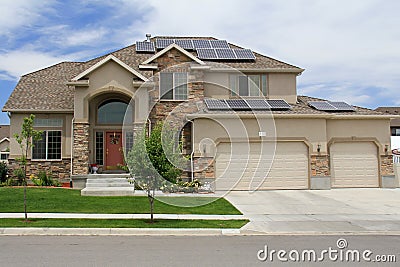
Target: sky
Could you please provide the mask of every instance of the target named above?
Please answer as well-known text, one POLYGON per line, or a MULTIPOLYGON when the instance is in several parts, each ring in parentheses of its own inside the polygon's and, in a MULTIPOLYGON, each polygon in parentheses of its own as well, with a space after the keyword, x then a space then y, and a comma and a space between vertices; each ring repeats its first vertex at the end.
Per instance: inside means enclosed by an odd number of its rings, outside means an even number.
MULTIPOLYGON (((85 61, 132 44, 145 38, 145 34, 149 32, 153 36, 213 36, 305 69, 304 73, 297 78, 298 94, 324 98, 330 100, 345 101, 351 104, 374 109, 379 106, 400 106, 400 66, 400 0, 287 0, 283 1, 275 0, 218 0, 185 1, 179 0, 116 0, 110 1, 90 0, 0 0, 0 106, 3 107, 21 75, 26 74, 63 61, 85 61)), ((6 113, 0 113, 0 124, 9 124, 9 119, 6 113)))

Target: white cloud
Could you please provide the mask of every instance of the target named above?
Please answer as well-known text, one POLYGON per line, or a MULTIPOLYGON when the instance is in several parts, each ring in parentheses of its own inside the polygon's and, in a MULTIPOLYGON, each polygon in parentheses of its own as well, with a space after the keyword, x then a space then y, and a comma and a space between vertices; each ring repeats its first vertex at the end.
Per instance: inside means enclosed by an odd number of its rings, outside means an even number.
POLYGON ((33 50, 30 48, 23 48, 19 50, 5 52, 0 54, 0 70, 5 71, 9 79, 16 78, 24 74, 58 63, 67 59, 66 57, 59 56, 55 56, 48 53, 41 52, 33 50))
POLYGON ((29 27, 34 22, 42 18, 43 18, 43 14, 47 11, 49 6, 56 1, 50 0, 33 1, 15 0, 2 0, 0 3, 0 35, 7 35, 13 30, 20 27, 29 27))

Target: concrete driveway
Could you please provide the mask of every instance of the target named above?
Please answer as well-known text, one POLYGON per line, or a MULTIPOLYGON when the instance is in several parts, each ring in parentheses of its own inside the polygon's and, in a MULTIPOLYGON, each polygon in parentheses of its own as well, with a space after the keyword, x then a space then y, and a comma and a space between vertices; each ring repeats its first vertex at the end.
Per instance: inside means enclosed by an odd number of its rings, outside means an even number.
POLYGON ((392 234, 400 234, 400 189, 334 189, 330 190, 282 190, 260 191, 252 193, 241 191, 232 191, 225 197, 244 214, 251 221, 241 230, 250 232, 271 233, 309 234, 314 233, 369 233, 392 234))

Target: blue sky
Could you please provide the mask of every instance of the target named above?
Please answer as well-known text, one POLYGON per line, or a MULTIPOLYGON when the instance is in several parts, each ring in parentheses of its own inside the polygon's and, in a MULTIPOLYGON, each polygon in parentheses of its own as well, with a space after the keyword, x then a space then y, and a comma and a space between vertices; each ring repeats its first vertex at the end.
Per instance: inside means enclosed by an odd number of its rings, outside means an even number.
MULTIPOLYGON (((400 17, 397 13, 400 9, 400 0, 355 0, 351 1, 335 0, 290 0, 280 1, 204 0, 200 1, 158 0, 121 0, 105 1, 43 0, 39 1, 25 0, 0 0, 0 106, 2 107, 18 81, 20 76, 62 61, 83 61, 126 46, 145 38, 146 32, 154 35, 214 36, 306 69, 304 73, 298 77, 298 93, 335 100, 347 101, 352 104, 371 108, 400 105, 399 87, 400 83, 400 17)), ((9 123, 7 115, 3 112, 0 116, 0 125, 9 123)))

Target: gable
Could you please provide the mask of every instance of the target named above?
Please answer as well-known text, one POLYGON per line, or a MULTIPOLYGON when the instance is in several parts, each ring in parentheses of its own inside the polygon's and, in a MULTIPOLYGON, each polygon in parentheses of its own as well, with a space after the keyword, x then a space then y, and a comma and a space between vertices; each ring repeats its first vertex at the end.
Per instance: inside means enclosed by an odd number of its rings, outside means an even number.
POLYGON ((134 75, 143 81, 148 81, 148 79, 138 72, 120 60, 116 57, 112 55, 109 55, 102 60, 97 63, 84 71, 72 79, 72 81, 77 81, 85 77, 94 71, 110 61, 112 61, 116 63, 126 70, 134 75))
POLYGON ((153 63, 160 63, 160 61, 164 63, 165 65, 166 61, 169 61, 174 63, 174 64, 178 63, 191 62, 195 62, 201 65, 205 65, 205 63, 186 50, 175 44, 172 44, 157 53, 142 63, 142 65, 145 65, 153 63), (170 58, 170 61, 165 59, 170 58))

